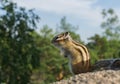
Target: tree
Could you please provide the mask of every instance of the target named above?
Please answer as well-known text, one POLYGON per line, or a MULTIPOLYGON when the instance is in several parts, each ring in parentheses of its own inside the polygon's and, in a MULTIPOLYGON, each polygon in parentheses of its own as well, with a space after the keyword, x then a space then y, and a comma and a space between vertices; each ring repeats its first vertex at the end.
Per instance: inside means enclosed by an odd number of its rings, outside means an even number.
POLYGON ((120 26, 119 19, 117 15, 114 11, 115 10, 111 9, 107 10, 103 9, 102 13, 104 21, 102 22, 101 27, 105 29, 104 35, 108 38, 107 39, 115 40, 113 39, 117 40, 120 40, 120 26))
POLYGON ((111 9, 105 10, 105 8, 102 12, 103 17, 104 21, 101 25, 101 27, 105 29, 104 35, 105 35, 109 42, 109 49, 108 50, 109 54, 107 54, 112 56, 109 56, 113 58, 114 57, 120 57, 119 54, 120 56, 120 50, 119 52, 120 44, 119 46, 120 40, 120 24, 119 19, 117 15, 113 9, 111 9))
POLYGON ((87 45, 90 50, 92 57, 92 63, 93 63, 97 60, 102 59, 115 58, 120 57, 119 54, 120 56, 120 49, 119 51, 120 45, 119 46, 120 40, 120 28, 119 19, 117 15, 115 13, 113 9, 105 10, 105 8, 102 12, 103 17, 103 21, 101 25, 101 26, 104 30, 103 34, 102 36, 98 35, 94 35, 93 37, 89 38, 90 42, 87 45))
POLYGON ((40 52, 37 45, 35 43, 34 39, 32 35, 32 32, 35 30, 36 26, 36 22, 38 22, 40 18, 35 14, 34 14, 33 10, 30 10, 28 11, 23 8, 19 7, 18 8, 16 4, 6 0, 2 0, 0 4, 1 6, 0 11, 2 11, 6 14, 0 15, 0 72, 1 74, 0 79, 0 83, 13 84, 26 84, 30 82, 30 77, 32 73, 32 69, 35 68, 37 68, 40 64, 39 60, 40 58, 39 54, 40 52))
POLYGON ((95 36, 89 38, 90 41, 87 45, 87 46, 89 49, 90 50, 92 63, 94 64, 94 62, 99 60, 100 59, 104 59, 106 57, 106 53, 108 48, 108 42, 106 38, 106 37, 101 36, 97 34, 93 35, 95 36))

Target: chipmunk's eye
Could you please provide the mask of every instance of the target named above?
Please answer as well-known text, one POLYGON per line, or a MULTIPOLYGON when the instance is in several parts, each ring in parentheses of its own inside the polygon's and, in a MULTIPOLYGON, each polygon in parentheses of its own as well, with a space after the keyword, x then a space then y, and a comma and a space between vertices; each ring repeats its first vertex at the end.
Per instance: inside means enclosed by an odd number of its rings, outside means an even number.
POLYGON ((54 39, 57 41, 59 37, 58 36, 54 39))
POLYGON ((60 38, 58 37, 57 35, 56 39, 60 38))
POLYGON ((57 36, 53 38, 51 42, 53 43, 58 41, 58 36, 57 36))

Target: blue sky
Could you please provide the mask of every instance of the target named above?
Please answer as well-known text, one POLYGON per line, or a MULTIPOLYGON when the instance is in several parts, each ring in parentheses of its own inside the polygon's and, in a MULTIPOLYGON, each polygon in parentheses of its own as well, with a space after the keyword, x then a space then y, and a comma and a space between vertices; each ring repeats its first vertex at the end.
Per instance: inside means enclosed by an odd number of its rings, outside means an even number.
POLYGON ((39 24, 40 26, 39 28, 46 24, 52 28, 55 29, 57 24, 59 24, 60 21, 63 16, 66 16, 67 18, 67 22, 68 22, 75 26, 79 26, 79 30, 76 30, 76 33, 80 34, 82 40, 86 42, 89 41, 86 39, 96 34, 102 34, 103 30, 100 27, 100 25, 102 21, 102 17, 101 13, 102 9, 104 9, 113 8, 120 17, 120 0, 11 0, 17 3, 18 5, 26 8, 29 9, 35 8, 37 14, 39 14, 41 18, 41 20, 39 24))

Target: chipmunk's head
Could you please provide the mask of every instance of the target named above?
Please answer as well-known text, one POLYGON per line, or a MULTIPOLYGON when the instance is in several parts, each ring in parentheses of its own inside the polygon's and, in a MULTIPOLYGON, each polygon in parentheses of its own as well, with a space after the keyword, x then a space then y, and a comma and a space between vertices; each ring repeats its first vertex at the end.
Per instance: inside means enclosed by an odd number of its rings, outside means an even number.
POLYGON ((64 47, 66 44, 68 42, 72 39, 69 33, 70 32, 67 32, 59 34, 53 38, 51 42, 56 46, 60 47, 64 47))

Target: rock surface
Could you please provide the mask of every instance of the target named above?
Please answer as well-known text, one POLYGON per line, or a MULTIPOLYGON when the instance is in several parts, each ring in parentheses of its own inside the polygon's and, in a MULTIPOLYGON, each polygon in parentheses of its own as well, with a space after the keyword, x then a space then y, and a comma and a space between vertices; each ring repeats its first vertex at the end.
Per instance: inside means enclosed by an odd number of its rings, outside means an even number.
POLYGON ((84 73, 77 75, 76 75, 65 80, 58 81, 53 83, 54 84, 120 84, 120 70, 105 70, 101 71, 97 71, 93 72, 84 73))

